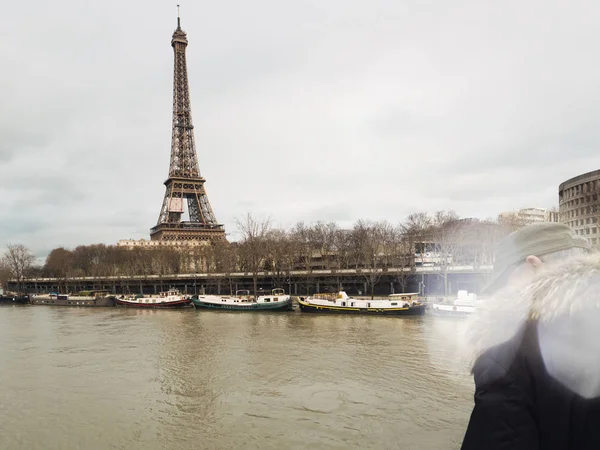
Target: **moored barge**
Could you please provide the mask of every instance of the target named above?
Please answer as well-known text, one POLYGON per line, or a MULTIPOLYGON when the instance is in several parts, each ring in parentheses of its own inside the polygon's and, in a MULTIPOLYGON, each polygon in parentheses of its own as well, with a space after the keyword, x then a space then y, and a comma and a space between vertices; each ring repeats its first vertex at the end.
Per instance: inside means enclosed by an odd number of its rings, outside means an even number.
POLYGON ((236 291, 236 296, 202 295, 193 298, 193 305, 199 309, 216 309, 236 311, 287 311, 292 309, 292 300, 290 295, 287 295, 283 289, 278 288, 272 290, 271 295, 263 295, 256 297, 250 295, 249 291, 245 290, 236 291))
POLYGON ((0 294, 0 304, 30 304, 30 296, 27 294, 13 294, 7 293, 9 294, 0 294))
POLYGON ((189 295, 180 293, 177 289, 172 289, 168 291, 161 292, 156 296, 144 296, 140 294, 128 296, 123 295, 115 299, 117 306, 144 308, 175 308, 192 307, 192 301, 189 295))
POLYGON ((425 305, 419 301, 417 293, 395 294, 391 295, 386 299, 360 299, 349 297, 343 290, 335 294, 317 294, 304 298, 298 300, 301 312, 314 313, 362 314, 369 315, 391 315, 395 316, 406 315, 422 315, 425 311, 425 305))
POLYGON ((34 305, 61 306, 74 306, 97 307, 110 307, 115 305, 115 297, 107 291, 83 291, 73 295, 56 293, 32 295, 31 298, 30 303, 34 305))
POLYGON ((443 316, 466 317, 476 313, 477 297, 474 293, 469 293, 463 290, 458 292, 457 298, 450 304, 443 301, 441 302, 435 302, 430 306, 434 315, 443 316))

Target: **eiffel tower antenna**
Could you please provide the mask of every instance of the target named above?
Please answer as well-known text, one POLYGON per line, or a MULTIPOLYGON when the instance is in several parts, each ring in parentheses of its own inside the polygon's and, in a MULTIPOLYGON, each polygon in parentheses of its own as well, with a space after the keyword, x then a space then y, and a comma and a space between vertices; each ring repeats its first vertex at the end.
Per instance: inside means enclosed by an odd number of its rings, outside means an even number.
POLYGON ((178 26, 173 34, 171 42, 174 52, 173 117, 171 151, 169 175, 165 183, 166 189, 157 224, 150 230, 151 240, 174 241, 220 241, 225 239, 225 231, 223 225, 217 222, 204 187, 205 180, 200 173, 194 138, 186 60, 187 36, 180 26, 179 5, 178 6, 178 26), (189 215, 189 221, 182 221, 185 204, 189 215))

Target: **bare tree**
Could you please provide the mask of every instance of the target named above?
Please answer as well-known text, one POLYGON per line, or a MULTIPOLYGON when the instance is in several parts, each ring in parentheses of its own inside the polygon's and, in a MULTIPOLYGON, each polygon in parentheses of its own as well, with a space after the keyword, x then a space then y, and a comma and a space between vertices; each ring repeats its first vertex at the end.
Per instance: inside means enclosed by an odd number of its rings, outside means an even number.
POLYGON ((11 277, 11 272, 8 266, 2 257, 1 259, 0 257, 0 286, 5 290, 9 289, 8 288, 8 281, 11 277))
POLYGON ((300 264, 305 271, 305 283, 306 295, 310 294, 309 290, 311 283, 313 266, 318 250, 314 235, 313 228, 307 225, 302 222, 298 222, 292 229, 290 237, 294 243, 293 248, 296 252, 295 258, 300 264))
POLYGON ((320 221, 311 227, 312 241, 318 257, 320 258, 322 268, 330 270, 334 259, 334 253, 336 241, 336 235, 339 229, 336 223, 332 222, 326 223, 320 221))
POLYGON ((333 264, 336 269, 336 290, 342 290, 342 280, 345 278, 341 275, 340 270, 351 268, 354 258, 354 253, 352 237, 352 230, 342 229, 338 228, 335 233, 334 238, 333 236, 334 256, 335 261, 333 264))
POLYGON ((234 243, 231 244, 225 241, 223 242, 215 242, 212 246, 212 262, 216 271, 225 275, 227 279, 229 288, 230 295, 233 295, 233 280, 231 274, 236 270, 238 255, 237 256, 238 245, 234 243))
POLYGON ((60 247, 52 250, 48 255, 45 262, 44 267, 45 274, 50 277, 65 278, 70 275, 73 258, 73 252, 62 247, 60 247))
POLYGON ((266 244, 268 251, 268 262, 267 269, 273 273, 273 281, 280 288, 286 280, 289 280, 290 274, 294 267, 294 257, 296 253, 294 246, 295 242, 285 230, 276 229, 270 231, 266 237, 266 244))
POLYGON ((107 275, 112 276, 123 275, 126 271, 124 260, 127 254, 127 250, 125 248, 114 246, 104 246, 103 253, 100 257, 99 263, 95 266, 95 276, 107 275))
POLYGON ((440 269, 440 275, 443 279, 444 285, 444 295, 448 295, 448 270, 454 263, 462 246, 465 233, 465 224, 459 221, 459 216, 453 211, 437 211, 434 215, 431 234, 435 250, 437 264, 440 269))
POLYGON ((73 258, 73 252, 62 247, 54 249, 48 254, 43 268, 45 275, 56 278, 64 283, 66 291, 67 278, 71 276, 72 272, 73 258))
POLYGON ((124 255, 125 274, 134 275, 148 275, 152 274, 152 269, 153 265, 152 260, 153 254, 152 250, 143 248, 136 247, 136 248, 127 249, 124 255))
POLYGON ((242 238, 239 244, 240 256, 243 264, 253 276, 253 281, 254 295, 257 296, 257 283, 258 273, 261 269, 268 255, 268 248, 266 244, 266 240, 271 228, 269 219, 262 220, 258 220, 248 213, 244 218, 236 220, 237 226, 242 238))
POLYGON ((173 248, 155 248, 152 253, 153 258, 152 259, 154 265, 153 269, 153 273, 159 275, 168 275, 180 273, 180 260, 181 258, 178 250, 173 248))
POLYGON ((394 276, 394 281, 399 284, 404 294, 408 286, 415 276, 415 262, 414 253, 415 255, 414 244, 415 238, 412 231, 408 231, 402 223, 396 228, 392 230, 392 238, 390 243, 391 247, 392 267, 399 269, 394 276))
POLYGON ((335 234, 334 239, 334 243, 336 263, 336 267, 342 269, 349 269, 352 265, 352 258, 353 254, 352 247, 351 230, 343 229, 338 229, 335 234))
POLYGON ((17 280, 19 291, 22 291, 22 283, 27 272, 32 266, 35 258, 28 248, 21 244, 9 244, 3 258, 4 263, 8 270, 11 277, 17 280))
POLYGON ((371 298, 374 298, 374 290, 375 286, 383 274, 382 268, 387 265, 387 251, 390 242, 393 238, 393 229, 390 224, 384 221, 375 223, 359 220, 354 226, 352 233, 352 237, 356 250, 357 263, 361 267, 361 271, 370 289, 371 298))
POLYGON ((401 231, 406 242, 406 246, 410 249, 411 261, 408 262, 408 265, 414 265, 415 261, 415 256, 419 258, 421 264, 424 263, 427 242, 430 238, 430 234, 432 225, 432 220, 427 213, 421 212, 411 214, 406 218, 405 222, 400 225, 401 231))
POLYGON ((515 231, 527 225, 527 221, 516 212, 512 212, 510 213, 505 213, 498 216, 498 223, 501 227, 505 228, 508 233, 515 231))
POLYGON ((453 258, 455 264, 476 266, 493 264, 493 257, 494 251, 499 241, 510 232, 507 228, 489 220, 482 221, 476 220, 470 223, 465 223, 463 227, 462 238, 462 244, 459 253, 453 258))

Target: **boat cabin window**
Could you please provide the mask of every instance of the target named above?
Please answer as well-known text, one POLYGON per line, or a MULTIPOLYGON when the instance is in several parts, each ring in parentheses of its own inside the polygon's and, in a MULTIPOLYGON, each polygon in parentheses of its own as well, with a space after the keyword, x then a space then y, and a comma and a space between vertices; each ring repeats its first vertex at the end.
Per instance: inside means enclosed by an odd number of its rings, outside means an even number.
POLYGON ((344 301, 343 300, 341 304, 343 305, 341 306, 346 306, 346 302, 344 301))
POLYGON ((265 297, 264 302, 270 302, 271 301, 270 298, 266 298, 265 297))
POLYGON ((397 302, 392 302, 391 305, 393 306, 397 306, 397 302))
POLYGON ((371 303, 369 301, 367 304, 368 307, 371 307, 371 303))
POLYGON ((351 302, 351 306, 354 306, 355 303, 353 302, 351 302))

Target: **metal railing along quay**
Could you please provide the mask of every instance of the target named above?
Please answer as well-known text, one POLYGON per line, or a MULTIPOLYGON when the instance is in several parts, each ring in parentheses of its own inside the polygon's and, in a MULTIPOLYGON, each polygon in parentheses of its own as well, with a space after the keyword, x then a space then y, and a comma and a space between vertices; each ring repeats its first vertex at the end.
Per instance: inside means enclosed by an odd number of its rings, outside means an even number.
MULTIPOLYGON (((228 273, 218 272, 148 275, 121 275, 56 278, 29 278, 22 280, 22 283, 46 283, 70 281, 75 282, 105 281, 168 280, 189 280, 231 278, 246 278, 255 276, 259 278, 285 277, 293 279, 297 278, 316 277, 359 276, 373 274, 392 275, 408 274, 417 275, 441 275, 445 272, 442 267, 436 266, 426 267, 383 268, 371 269, 364 268, 348 269, 324 269, 281 271, 261 271, 256 273, 250 272, 232 272, 228 273)), ((447 268, 446 274, 487 274, 492 272, 492 265, 471 266, 451 266, 447 268)), ((16 283, 16 280, 10 280, 11 283, 16 283)))

